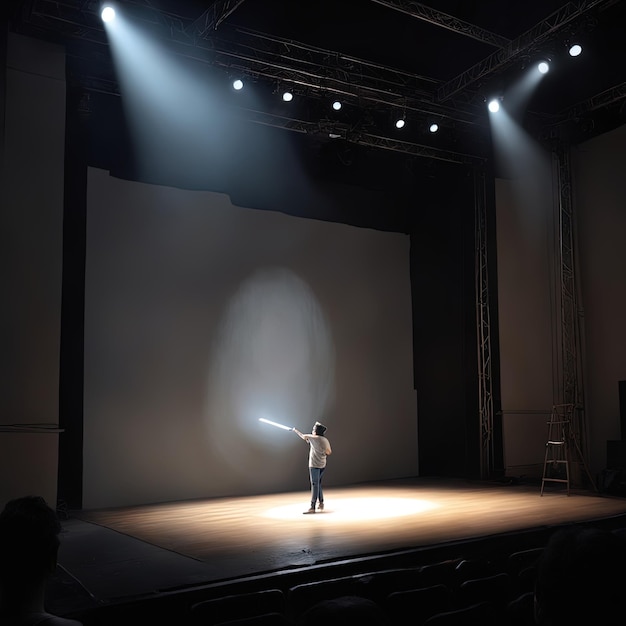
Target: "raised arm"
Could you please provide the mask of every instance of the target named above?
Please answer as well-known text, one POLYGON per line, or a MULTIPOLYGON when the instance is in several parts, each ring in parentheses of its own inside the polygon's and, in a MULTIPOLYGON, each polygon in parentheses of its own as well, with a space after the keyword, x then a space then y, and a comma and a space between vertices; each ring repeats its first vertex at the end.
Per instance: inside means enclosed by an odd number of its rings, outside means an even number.
POLYGON ((291 429, 302 439, 308 442, 308 435, 306 435, 304 434, 294 427, 291 429))

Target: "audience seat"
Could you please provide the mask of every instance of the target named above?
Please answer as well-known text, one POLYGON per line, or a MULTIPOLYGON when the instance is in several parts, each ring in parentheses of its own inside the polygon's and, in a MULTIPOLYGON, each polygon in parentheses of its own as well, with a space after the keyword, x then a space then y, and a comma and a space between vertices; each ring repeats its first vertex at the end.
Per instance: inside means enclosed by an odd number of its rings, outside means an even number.
POLYGON ((525 592, 533 591, 536 571, 536 563, 543 551, 543 546, 514 552, 508 555, 506 566, 506 570, 510 575, 516 586, 515 593, 519 595, 525 592))
POLYGON ((225 622, 221 622, 215 626, 293 626, 292 622, 282 613, 267 613, 250 617, 232 620, 225 622))
POLYGON ((417 588, 421 586, 421 567, 405 567, 371 572, 355 576, 354 579, 355 585, 354 589, 356 594, 370 599, 376 602, 382 602, 391 592, 417 588))
POLYGON ((423 586, 430 586, 438 584, 443 584, 452 589, 456 586, 456 583, 458 574, 456 570, 457 566, 464 558, 456 558, 454 559, 448 559, 424 565, 420 569, 420 575, 423 586))
POLYGON ((320 600, 337 598, 343 596, 359 596, 357 580, 355 576, 340 577, 298 584, 288 589, 286 596, 286 614, 293 622, 306 610, 320 600))
POLYGON ((459 585, 466 580, 487 576, 497 573, 492 563, 486 559, 480 558, 462 559, 455 567, 457 585, 459 585))
POLYGON ((215 626, 224 622, 270 614, 284 614, 286 606, 286 599, 282 590, 275 588, 224 596, 205 600, 193 604, 190 609, 191 621, 194 626, 215 626))
POLYGON ((506 568, 507 572, 513 577, 517 577, 521 571, 530 566, 534 566, 543 551, 543 547, 537 547, 513 552, 507 557, 506 568))
POLYGON ((497 618, 497 612, 494 606, 488 602, 480 602, 475 604, 453 610, 438 613, 427 619, 422 626, 501 626, 497 618))
POLYGON ((535 626, 536 624, 534 613, 534 593, 530 591, 521 594, 509 602, 506 608, 505 614, 507 626, 535 626))
POLYGON ((456 593, 457 606, 462 607, 481 602, 489 602, 501 613, 512 598, 512 588, 510 576, 505 572, 501 572, 490 576, 466 580, 459 587, 456 593))
POLYGON ((414 626, 422 626, 427 619, 438 613, 453 610, 452 599, 452 592, 448 587, 442 584, 390 593, 382 604, 381 604, 390 618, 391 623, 396 625, 404 623, 414 626))

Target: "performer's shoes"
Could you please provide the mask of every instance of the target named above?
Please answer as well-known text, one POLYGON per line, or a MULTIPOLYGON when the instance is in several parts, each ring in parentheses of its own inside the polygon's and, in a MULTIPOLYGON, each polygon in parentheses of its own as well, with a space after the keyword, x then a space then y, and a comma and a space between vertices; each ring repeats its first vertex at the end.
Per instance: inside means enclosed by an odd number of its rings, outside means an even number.
POLYGON ((315 514, 316 512, 315 508, 313 507, 312 507, 307 511, 303 512, 303 514, 315 514))
POLYGON ((324 510, 324 504, 323 502, 319 502, 318 507, 319 510, 322 511, 324 510))

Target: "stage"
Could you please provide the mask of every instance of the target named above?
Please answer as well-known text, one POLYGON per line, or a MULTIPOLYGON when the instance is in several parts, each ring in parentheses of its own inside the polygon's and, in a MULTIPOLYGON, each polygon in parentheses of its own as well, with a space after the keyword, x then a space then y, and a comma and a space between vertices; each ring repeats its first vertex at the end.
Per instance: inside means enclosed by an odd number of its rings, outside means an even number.
POLYGON ((64 612, 211 585, 224 585, 239 579, 281 572, 309 572, 341 562, 361 562, 363 572, 371 564, 394 555, 476 540, 495 535, 508 535, 566 524, 609 520, 616 526, 626 525, 626 499, 584 491, 572 491, 569 497, 563 489, 553 487, 540 496, 540 485, 515 482, 476 482, 442 479, 419 478, 326 489, 326 511, 312 515, 302 515, 308 507, 308 491, 247 497, 209 499, 91 511, 71 511, 65 520, 59 561, 62 579, 51 586, 51 607, 64 612))

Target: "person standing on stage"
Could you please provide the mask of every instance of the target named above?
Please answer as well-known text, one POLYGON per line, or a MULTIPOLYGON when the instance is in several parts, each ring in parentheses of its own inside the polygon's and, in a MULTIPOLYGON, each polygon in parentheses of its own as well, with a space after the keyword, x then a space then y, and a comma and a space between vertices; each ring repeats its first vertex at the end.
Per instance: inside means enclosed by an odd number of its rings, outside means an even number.
POLYGON ((327 457, 332 453, 330 442, 324 435, 327 429, 327 427, 316 421, 312 429, 312 434, 304 434, 295 428, 292 429, 297 435, 309 444, 309 469, 311 489, 311 506, 304 514, 314 514, 316 511, 316 505, 319 501, 318 508, 320 511, 324 511, 324 499, 322 485, 322 479, 326 466, 327 457))

